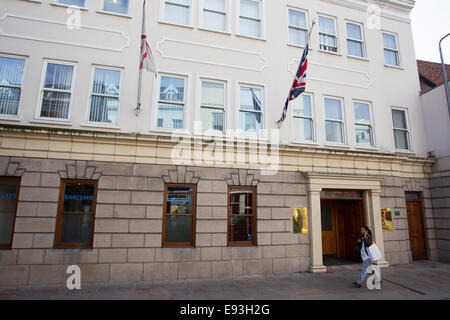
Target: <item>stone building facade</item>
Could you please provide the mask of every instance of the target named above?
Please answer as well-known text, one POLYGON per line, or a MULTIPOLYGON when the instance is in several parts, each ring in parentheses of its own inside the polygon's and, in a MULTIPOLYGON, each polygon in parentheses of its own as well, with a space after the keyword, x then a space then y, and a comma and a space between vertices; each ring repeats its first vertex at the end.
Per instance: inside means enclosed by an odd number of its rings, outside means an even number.
POLYGON ((422 115, 417 69, 409 17, 413 0, 378 0, 374 4, 364 0, 222 0, 223 8, 209 8, 206 1, 185 1, 184 5, 162 0, 148 1, 147 29, 158 69, 158 77, 144 71, 142 79, 142 110, 136 113, 142 9, 140 1, 120 1, 120 8, 110 1, 56 0, 28 1, 3 0, 0 15, 0 89, 8 95, 0 103, 0 225, 0 285, 26 285, 66 283, 68 266, 80 266, 83 283, 175 279, 214 278, 301 272, 325 272, 331 258, 355 261, 354 244, 362 224, 368 225, 383 256, 378 265, 411 263, 416 259, 439 259, 441 228, 436 222, 436 205, 430 197, 438 186, 430 177, 434 160, 427 156, 428 149, 422 115), (314 21, 318 21, 311 34, 307 91, 293 103, 281 128, 275 127, 305 45, 302 41, 314 21), (302 231, 294 230, 293 213, 298 208, 306 212, 302 231), (225 18, 223 25, 211 26, 210 13, 225 18), (179 16, 169 9, 178 5, 179 16), (215 128, 206 134, 200 128, 215 128))
POLYGON ((1 263, 1 280, 3 285, 23 285, 65 283, 67 265, 80 265, 83 282, 111 282, 165 279, 219 278, 251 275, 301 272, 323 270, 322 252, 313 236, 320 235, 320 221, 318 230, 314 218, 313 196, 321 178, 327 179, 326 187, 340 184, 341 188, 364 189, 368 220, 378 239, 382 236, 383 242, 377 242, 384 251, 384 261, 389 264, 412 263, 409 241, 404 191, 417 191, 423 193, 427 248, 427 254, 430 259, 437 259, 434 221, 427 175, 424 170, 430 170, 432 162, 389 155, 377 155, 326 151, 311 148, 300 151, 279 148, 281 167, 275 174, 265 175, 247 165, 227 167, 213 167, 157 164, 164 151, 174 147, 163 140, 148 139, 125 149, 107 147, 117 145, 121 137, 114 136, 115 141, 112 145, 104 135, 100 140, 93 135, 60 134, 37 132, 24 134, 3 130, 1 135, 2 151, 16 156, 2 156, 0 170, 5 176, 21 176, 19 197, 12 249, 0 251, 1 263), (56 219, 61 179, 68 179, 98 179, 98 190, 93 247, 89 249, 54 249, 56 219), (161 244, 163 207, 163 189, 165 183, 185 183, 197 185, 195 248, 163 248, 161 244), (257 245, 242 247, 227 246, 227 189, 228 185, 257 186, 257 245), (309 234, 293 234, 292 211, 293 207, 307 207, 309 211, 309 234), (386 207, 395 208, 400 214, 393 217, 393 232, 382 232, 379 213, 379 209, 386 207), (317 262, 311 261, 315 250, 317 262))

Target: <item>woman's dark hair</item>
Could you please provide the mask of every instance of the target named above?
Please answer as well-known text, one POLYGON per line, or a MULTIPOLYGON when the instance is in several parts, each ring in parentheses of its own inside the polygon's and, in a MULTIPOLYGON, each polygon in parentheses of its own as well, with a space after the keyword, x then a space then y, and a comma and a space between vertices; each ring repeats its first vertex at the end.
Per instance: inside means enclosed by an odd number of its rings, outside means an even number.
POLYGON ((369 227, 368 226, 364 226, 361 228, 363 228, 367 231, 370 236, 372 236, 372 233, 369 227))

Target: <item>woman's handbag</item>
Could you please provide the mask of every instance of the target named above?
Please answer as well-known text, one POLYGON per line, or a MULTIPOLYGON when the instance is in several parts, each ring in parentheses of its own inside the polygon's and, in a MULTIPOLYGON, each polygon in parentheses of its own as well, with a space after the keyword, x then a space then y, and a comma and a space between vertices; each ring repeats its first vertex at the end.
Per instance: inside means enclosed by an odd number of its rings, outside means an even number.
POLYGON ((381 252, 380 251, 374 242, 373 244, 368 247, 367 250, 369 257, 372 263, 382 258, 381 252))

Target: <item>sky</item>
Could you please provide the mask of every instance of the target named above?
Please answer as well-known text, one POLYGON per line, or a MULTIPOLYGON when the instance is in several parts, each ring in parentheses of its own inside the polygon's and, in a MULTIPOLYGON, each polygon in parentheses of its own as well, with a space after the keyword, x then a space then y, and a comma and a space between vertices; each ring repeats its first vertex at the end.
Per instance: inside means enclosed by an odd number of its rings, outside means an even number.
MULTIPOLYGON (((440 62, 439 45, 439 40, 450 32, 450 0, 416 0, 415 6, 411 13, 412 29, 414 38, 416 55, 416 59, 436 62, 440 62)), ((444 60, 446 64, 450 64, 450 36, 441 42, 444 56, 444 60)))

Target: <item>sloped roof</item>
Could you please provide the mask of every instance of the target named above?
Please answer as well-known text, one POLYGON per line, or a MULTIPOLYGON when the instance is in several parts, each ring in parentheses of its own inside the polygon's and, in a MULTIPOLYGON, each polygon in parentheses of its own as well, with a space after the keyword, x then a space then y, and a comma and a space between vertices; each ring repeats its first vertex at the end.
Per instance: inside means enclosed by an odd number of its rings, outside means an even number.
MULTIPOLYGON (((439 63, 432 62, 420 60, 417 60, 417 64, 420 77, 424 78, 430 82, 435 86, 438 86, 444 83, 442 68, 441 64, 439 63)), ((450 79, 450 65, 446 64, 447 79, 450 79)))

